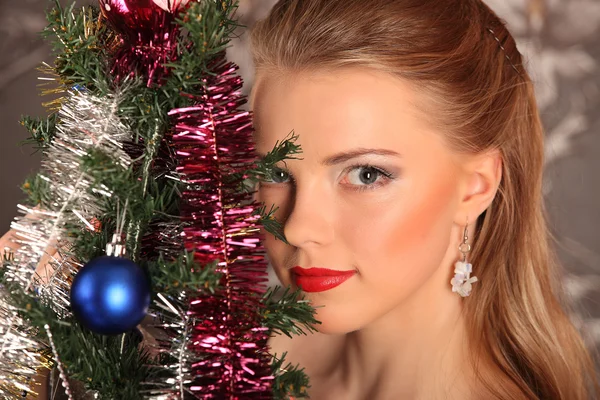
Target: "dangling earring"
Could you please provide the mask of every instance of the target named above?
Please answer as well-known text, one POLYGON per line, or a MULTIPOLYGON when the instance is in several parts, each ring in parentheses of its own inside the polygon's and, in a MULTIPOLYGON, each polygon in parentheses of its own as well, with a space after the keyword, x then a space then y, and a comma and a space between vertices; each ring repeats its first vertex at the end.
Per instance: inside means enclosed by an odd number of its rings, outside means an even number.
POLYGON ((470 277, 472 270, 472 265, 467 262, 467 253, 471 251, 471 246, 467 243, 468 239, 468 218, 465 226, 463 236, 463 242, 457 247, 462 254, 464 260, 455 262, 454 276, 451 281, 452 287, 452 292, 457 292, 461 297, 465 297, 469 296, 472 288, 472 284, 478 280, 476 276, 470 277))

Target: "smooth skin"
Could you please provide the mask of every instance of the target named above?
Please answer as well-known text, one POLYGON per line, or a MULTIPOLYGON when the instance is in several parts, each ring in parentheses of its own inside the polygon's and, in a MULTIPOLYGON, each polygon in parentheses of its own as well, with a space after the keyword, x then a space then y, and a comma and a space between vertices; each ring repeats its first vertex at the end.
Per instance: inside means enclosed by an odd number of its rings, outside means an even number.
MULTIPOLYGON (((383 72, 357 67, 347 67, 339 70, 290 73, 273 71, 258 73, 251 97, 251 108, 254 113, 258 154, 264 155, 293 130, 302 149, 301 160, 287 160, 279 165, 273 177, 260 184, 256 199, 280 207, 275 217, 283 223, 288 245, 267 233, 265 244, 271 264, 282 284, 295 286, 290 269, 295 266, 357 271, 355 275, 340 286, 324 292, 304 294, 317 309, 318 333, 291 339, 275 335, 269 343, 275 353, 288 352, 288 360, 306 368, 312 387, 309 391, 313 399, 455 399, 481 398, 483 392, 473 384, 472 371, 465 359, 470 349, 466 337, 460 296, 450 290, 454 264, 461 257, 458 248, 467 219, 472 223, 492 203, 501 179, 501 155, 496 151, 467 156, 454 153, 442 138, 444 134, 433 127, 430 116, 421 111, 428 106, 413 85, 383 72)), ((476 282, 472 290, 480 290, 476 282)))
MULTIPOLYGON (((287 160, 273 181, 262 183, 257 194, 260 201, 280 207, 276 217, 283 222, 289 246, 267 234, 265 241, 269 258, 279 279, 286 285, 294 285, 289 269, 297 265, 356 271, 356 275, 340 286, 322 293, 312 293, 305 295, 318 309, 319 333, 290 339, 275 335, 270 343, 274 352, 288 351, 288 361, 302 364, 311 379, 310 393, 313 399, 483 399, 480 389, 473 386, 472 372, 465 360, 470 347, 466 340, 460 297, 451 291, 450 281, 465 221, 473 221, 493 202, 501 177, 501 157, 496 151, 469 157, 453 153, 443 141, 443 134, 429 125, 430 117, 421 111, 424 100, 412 85, 383 73, 365 69, 349 68, 332 73, 259 74, 250 99, 255 118, 257 148, 263 155, 293 130, 302 148, 301 160, 287 160), (378 152, 352 157, 350 153, 378 149, 378 152)), ((7 242, 10 232, 0 240, 0 251, 7 242)))

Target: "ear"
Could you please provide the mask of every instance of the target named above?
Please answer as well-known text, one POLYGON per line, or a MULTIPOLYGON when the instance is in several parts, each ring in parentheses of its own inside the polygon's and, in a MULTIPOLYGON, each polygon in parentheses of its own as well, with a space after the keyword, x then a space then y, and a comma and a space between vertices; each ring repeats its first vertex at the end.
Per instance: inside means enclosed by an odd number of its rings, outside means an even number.
POLYGON ((462 169, 462 173, 457 214, 455 216, 455 222, 460 225, 464 225, 466 218, 471 223, 475 221, 491 204, 497 193, 502 176, 502 158, 500 150, 492 150, 476 155, 468 156, 466 161, 461 161, 462 169))

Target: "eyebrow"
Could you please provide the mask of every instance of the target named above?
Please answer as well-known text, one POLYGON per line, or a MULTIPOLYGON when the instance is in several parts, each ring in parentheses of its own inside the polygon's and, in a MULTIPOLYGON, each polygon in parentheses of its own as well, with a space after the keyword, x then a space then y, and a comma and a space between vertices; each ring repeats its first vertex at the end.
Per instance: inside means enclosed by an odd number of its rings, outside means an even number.
POLYGON ((374 149, 360 148, 354 150, 338 153, 328 157, 321 162, 324 166, 333 166, 364 155, 377 155, 392 156, 401 157, 401 155, 394 151, 386 149, 374 149))
MULTIPOLYGON (((377 149, 359 148, 357 149, 338 153, 328 157, 320 162, 321 164, 327 166, 331 166, 343 163, 355 158, 366 155, 377 155, 401 157, 401 155, 394 151, 386 149, 377 149)), ((257 152, 257 155, 262 159, 267 155, 260 152, 257 152)))

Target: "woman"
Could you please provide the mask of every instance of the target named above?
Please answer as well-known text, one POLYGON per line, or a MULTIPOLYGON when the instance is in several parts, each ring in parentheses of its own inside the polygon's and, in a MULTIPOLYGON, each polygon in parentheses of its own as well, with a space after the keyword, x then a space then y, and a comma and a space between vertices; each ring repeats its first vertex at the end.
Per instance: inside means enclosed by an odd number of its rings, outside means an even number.
POLYGON ((478 0, 282 0, 252 32, 257 78, 251 97, 258 150, 264 154, 293 129, 303 150, 300 160, 287 160, 259 190, 260 200, 279 206, 278 217, 283 223, 288 245, 268 235, 266 241, 269 257, 282 283, 302 287, 318 310, 319 333, 289 340, 277 335, 270 341, 274 352, 288 351, 288 360, 303 365, 311 380, 312 399, 594 399, 599 393, 590 357, 564 309, 556 263, 550 250, 541 194, 543 135, 531 83, 513 39, 497 16, 478 0))
POLYGON ((290 339, 275 335, 270 342, 274 353, 288 352, 288 360, 304 367, 311 381, 310 396, 315 399, 598 399, 598 384, 591 358, 565 310, 556 261, 550 247, 542 198, 543 134, 531 81, 515 43, 501 20, 480 0, 281 0, 252 31, 253 54, 257 73, 251 97, 258 152, 264 154, 293 130, 302 148, 301 159, 286 160, 259 186, 258 199, 277 206, 288 244, 269 236, 265 239, 269 258, 281 283, 302 288, 317 310, 318 334, 290 339))

